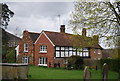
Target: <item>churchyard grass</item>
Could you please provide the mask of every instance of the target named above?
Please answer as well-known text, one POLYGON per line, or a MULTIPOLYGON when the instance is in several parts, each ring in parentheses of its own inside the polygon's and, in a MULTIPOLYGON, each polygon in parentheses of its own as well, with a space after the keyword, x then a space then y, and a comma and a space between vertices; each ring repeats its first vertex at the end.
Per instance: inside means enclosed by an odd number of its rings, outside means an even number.
MULTIPOLYGON (((83 79, 83 72, 85 71, 81 70, 69 70, 57 68, 49 68, 43 67, 33 66, 29 66, 29 79, 83 79)), ((101 70, 90 70, 92 74, 92 79, 101 79, 102 78, 101 71, 101 70)), ((118 73, 111 71, 109 71, 109 73, 108 78, 111 79, 117 79, 118 77, 118 73)))

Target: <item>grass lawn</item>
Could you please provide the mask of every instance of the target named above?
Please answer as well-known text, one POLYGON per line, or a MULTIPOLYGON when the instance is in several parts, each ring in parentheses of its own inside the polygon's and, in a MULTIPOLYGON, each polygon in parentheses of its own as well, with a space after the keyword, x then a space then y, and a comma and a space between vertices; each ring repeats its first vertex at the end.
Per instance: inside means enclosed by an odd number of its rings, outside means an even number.
MULTIPOLYGON (((35 66, 29 66, 29 75, 30 75, 32 76, 28 78, 31 79, 83 79, 83 70, 68 70, 56 68, 47 68, 35 66)), ((101 79, 102 75, 101 77, 101 71, 99 70, 95 71, 97 70, 91 70, 92 74, 92 79, 101 79)), ((110 71, 109 72, 109 77, 108 75, 109 79, 117 79, 118 77, 118 73, 110 71)))

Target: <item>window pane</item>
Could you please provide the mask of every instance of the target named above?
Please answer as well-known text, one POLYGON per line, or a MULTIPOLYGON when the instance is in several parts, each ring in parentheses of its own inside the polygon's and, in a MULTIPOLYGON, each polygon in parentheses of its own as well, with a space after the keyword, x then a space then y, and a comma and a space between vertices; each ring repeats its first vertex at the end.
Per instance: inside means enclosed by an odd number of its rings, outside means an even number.
POLYGON ((68 50, 68 47, 65 47, 65 50, 68 50))
POLYGON ((80 56, 82 56, 82 52, 80 52, 80 56))
POLYGON ((83 48, 83 51, 88 51, 88 48, 83 48))
POLYGON ((69 56, 72 56, 72 51, 69 51, 69 56))
POLYGON ((86 56, 86 54, 87 53, 83 52, 83 56, 86 56))
POLYGON ((77 55, 81 55, 79 53, 81 52, 77 51, 77 55))
POLYGON ((64 50, 64 47, 61 47, 61 50, 64 50))
POLYGON ((56 51, 56 57, 60 57, 60 52, 58 51, 56 51))
POLYGON ((65 51, 65 57, 68 57, 68 51, 65 51))
POLYGON ((56 50, 60 50, 60 47, 56 47, 56 50))
POLYGON ((64 57, 64 52, 61 52, 61 57, 64 57))
POLYGON ((72 47, 69 47, 69 50, 72 50, 72 47))
POLYGON ((76 55, 76 53, 77 52, 73 51, 73 55, 76 55))
POLYGON ((89 56, 89 52, 86 52, 86 56, 89 56))
POLYGON ((42 51, 46 52, 47 50, 47 46, 41 45, 40 47, 40 51, 42 51))
POLYGON ((98 54, 101 54, 100 49, 98 49, 98 54))

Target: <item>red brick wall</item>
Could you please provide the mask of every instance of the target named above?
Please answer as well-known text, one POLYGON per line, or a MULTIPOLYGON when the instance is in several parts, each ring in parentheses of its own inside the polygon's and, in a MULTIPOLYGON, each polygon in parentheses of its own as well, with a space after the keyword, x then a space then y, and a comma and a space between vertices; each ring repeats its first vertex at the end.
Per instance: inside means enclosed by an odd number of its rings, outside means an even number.
POLYGON ((33 64, 34 63, 33 60, 34 54, 34 50, 33 43, 28 32, 29 31, 24 31, 23 36, 24 37, 20 40, 19 47, 19 51, 18 60, 16 60, 20 63, 22 63, 22 57, 24 56, 28 56, 29 58, 29 64, 33 64), (28 52, 24 52, 24 43, 27 43, 28 45, 28 52))
POLYGON ((42 33, 42 34, 35 44, 35 65, 38 65, 39 61, 38 63, 39 59, 39 57, 46 57, 47 59, 47 63, 48 67, 53 67, 54 55, 54 47, 50 42, 46 36, 42 33), (47 46, 47 53, 40 53, 40 46, 43 45, 47 46))
POLYGON ((101 50, 99 55, 98 53, 98 49, 92 48, 91 47, 90 52, 91 59, 99 60, 99 58, 102 58, 102 50, 101 50))

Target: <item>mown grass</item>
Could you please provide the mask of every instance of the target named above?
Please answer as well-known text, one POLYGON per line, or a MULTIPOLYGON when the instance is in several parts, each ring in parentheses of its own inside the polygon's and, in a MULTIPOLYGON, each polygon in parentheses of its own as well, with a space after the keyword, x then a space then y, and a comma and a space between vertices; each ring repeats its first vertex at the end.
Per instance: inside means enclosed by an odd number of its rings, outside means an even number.
MULTIPOLYGON (((83 70, 70 70, 55 68, 49 68, 41 67, 33 66, 29 66, 29 75, 32 76, 28 78, 31 79, 83 79, 83 70)), ((97 70, 91 70, 92 74, 92 79, 101 79, 102 75, 101 76, 101 71, 99 70, 95 71, 97 70)), ((109 70, 109 74, 108 78, 111 79, 118 79, 118 73, 110 71, 109 70)))

